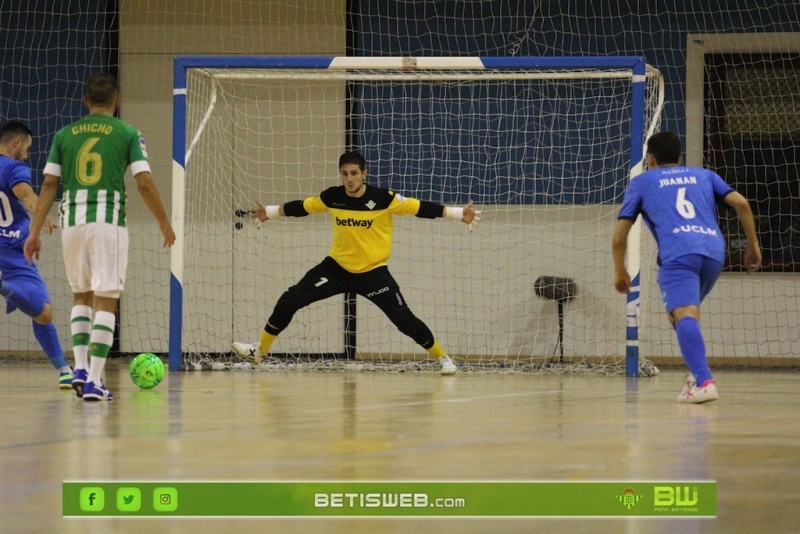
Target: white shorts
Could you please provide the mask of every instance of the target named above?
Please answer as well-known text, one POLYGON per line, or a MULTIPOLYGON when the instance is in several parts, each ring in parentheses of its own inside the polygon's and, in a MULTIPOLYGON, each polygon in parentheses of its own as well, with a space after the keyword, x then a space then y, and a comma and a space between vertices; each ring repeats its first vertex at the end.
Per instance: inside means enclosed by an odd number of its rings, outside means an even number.
POLYGON ((124 288, 128 258, 129 236, 127 228, 105 223, 95 222, 67 228, 62 231, 62 240, 65 269, 73 293, 81 293, 94 292, 96 296, 118 299, 124 288))

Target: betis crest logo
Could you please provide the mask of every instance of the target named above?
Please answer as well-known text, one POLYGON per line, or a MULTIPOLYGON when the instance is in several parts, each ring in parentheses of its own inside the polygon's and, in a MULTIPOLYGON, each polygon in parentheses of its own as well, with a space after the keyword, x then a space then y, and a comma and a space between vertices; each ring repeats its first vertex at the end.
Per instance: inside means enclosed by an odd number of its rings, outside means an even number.
POLYGON ((626 488, 622 495, 617 496, 618 500, 629 510, 636 504, 641 497, 641 495, 635 495, 633 488, 626 488))

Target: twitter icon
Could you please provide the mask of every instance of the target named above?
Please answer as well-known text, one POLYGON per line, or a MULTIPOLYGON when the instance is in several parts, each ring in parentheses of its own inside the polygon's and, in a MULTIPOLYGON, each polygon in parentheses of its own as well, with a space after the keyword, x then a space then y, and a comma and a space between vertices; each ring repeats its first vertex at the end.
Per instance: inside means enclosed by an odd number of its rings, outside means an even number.
POLYGON ((139 488, 133 487, 121 487, 117 489, 116 496, 116 501, 117 509, 122 512, 136 512, 140 510, 141 506, 141 492, 139 488))

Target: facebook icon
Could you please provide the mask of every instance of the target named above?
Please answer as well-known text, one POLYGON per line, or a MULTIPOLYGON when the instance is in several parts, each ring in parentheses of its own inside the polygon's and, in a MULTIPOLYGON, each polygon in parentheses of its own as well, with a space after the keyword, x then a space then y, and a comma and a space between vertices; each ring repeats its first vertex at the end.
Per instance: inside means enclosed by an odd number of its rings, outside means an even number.
POLYGON ((86 512, 101 512, 104 508, 104 490, 99 487, 85 487, 80 489, 80 510, 86 512))

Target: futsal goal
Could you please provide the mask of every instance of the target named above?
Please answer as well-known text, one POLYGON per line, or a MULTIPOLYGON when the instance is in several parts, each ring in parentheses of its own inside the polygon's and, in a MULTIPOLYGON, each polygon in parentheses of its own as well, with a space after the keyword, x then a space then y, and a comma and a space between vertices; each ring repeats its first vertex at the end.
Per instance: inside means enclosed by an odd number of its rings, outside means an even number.
MULTIPOLYGON (((230 350, 231 341, 256 341, 280 294, 327 255, 332 237, 329 214, 271 220, 257 228, 246 213, 259 201, 271 205, 316 195, 339 182, 337 160, 344 150, 357 150, 366 158, 369 184, 392 189, 405 196, 459 206, 473 200, 484 218, 472 235, 457 221, 395 217, 392 257, 388 264, 407 302, 464 371, 538 371, 652 374, 658 371, 638 354, 638 290, 625 299, 614 292, 610 242, 626 183, 642 170, 643 142, 657 128, 664 94, 660 73, 639 57, 376 58, 372 57, 178 57, 175 61, 174 111, 173 220, 178 239, 171 259, 170 369, 242 368, 230 350), (538 296, 534 282, 543 276, 569 279, 575 290, 568 303, 538 296)), ((345 295, 301 309, 273 346, 264 369, 363 369, 423 370, 435 365, 421 348, 394 328, 378 309, 360 297, 345 295)), ((634 233, 629 254, 635 289, 638 285, 638 233, 634 233)))

